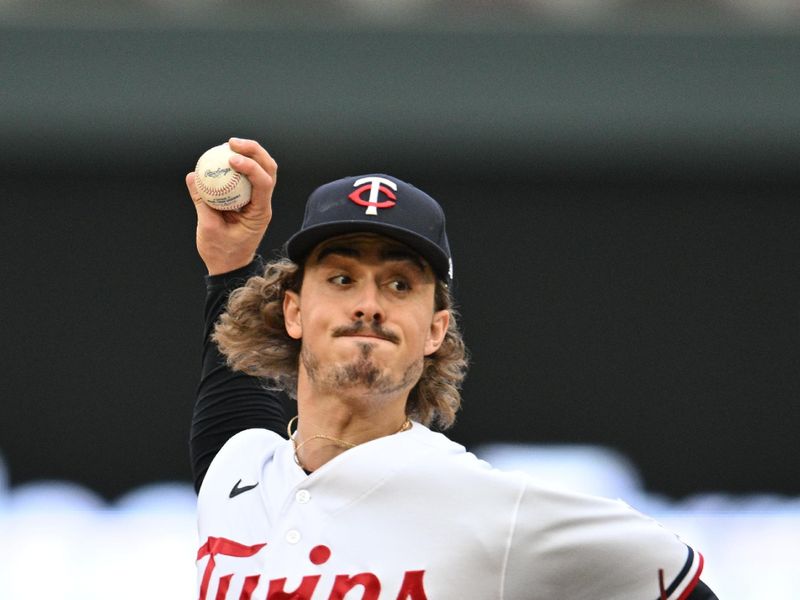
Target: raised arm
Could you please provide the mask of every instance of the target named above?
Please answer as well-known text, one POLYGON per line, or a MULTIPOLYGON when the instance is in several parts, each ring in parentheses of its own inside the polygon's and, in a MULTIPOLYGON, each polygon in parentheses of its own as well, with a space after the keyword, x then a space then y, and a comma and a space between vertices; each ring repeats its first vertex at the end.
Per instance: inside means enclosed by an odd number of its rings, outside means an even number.
POLYGON ((248 265, 253 259, 272 217, 272 196, 277 179, 277 164, 265 149, 255 141, 230 138, 229 147, 238 154, 231 158, 231 167, 248 177, 252 185, 251 201, 239 211, 221 211, 211 208, 202 201, 195 185, 195 176, 193 172, 186 175, 186 183, 197 214, 196 244, 198 252, 211 276, 227 273, 248 265))
POLYGON ((194 173, 187 174, 186 183, 197 213, 196 243, 198 252, 208 271, 204 330, 202 367, 192 419, 190 438, 190 453, 195 489, 199 489, 209 465, 220 448, 233 435, 248 428, 265 428, 284 434, 287 420, 282 407, 283 399, 280 394, 266 390, 259 379, 229 369, 210 337, 214 325, 225 308, 229 292, 244 284, 248 277, 259 272, 261 262, 256 253, 272 217, 271 200, 277 177, 277 165, 268 152, 255 141, 230 139, 230 148, 240 155, 231 159, 231 166, 248 177, 252 185, 251 202, 239 211, 218 211, 208 206, 201 200, 194 183, 194 173))

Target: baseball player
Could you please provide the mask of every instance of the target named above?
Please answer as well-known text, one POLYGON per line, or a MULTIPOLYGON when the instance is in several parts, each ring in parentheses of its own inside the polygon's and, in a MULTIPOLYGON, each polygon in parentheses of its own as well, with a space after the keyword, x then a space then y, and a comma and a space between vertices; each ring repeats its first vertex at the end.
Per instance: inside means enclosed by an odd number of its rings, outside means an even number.
POLYGON ((253 186, 252 202, 239 213, 219 213, 200 202, 191 173, 186 180, 198 214, 197 247, 208 269, 207 326, 203 370, 192 426, 191 451, 198 497, 198 583, 200 600, 360 600, 707 599, 716 597, 700 580, 704 558, 664 528, 620 502, 546 489, 523 475, 498 472, 428 425, 449 426, 461 401, 458 390, 466 368, 465 352, 448 288, 454 271, 441 207, 423 191, 384 173, 349 177, 321 186, 309 197, 302 226, 285 244, 286 256, 264 265, 255 253, 270 220, 277 164, 256 141, 231 139, 231 166, 248 176, 253 186), (297 416, 287 421, 277 389, 296 400, 297 416))

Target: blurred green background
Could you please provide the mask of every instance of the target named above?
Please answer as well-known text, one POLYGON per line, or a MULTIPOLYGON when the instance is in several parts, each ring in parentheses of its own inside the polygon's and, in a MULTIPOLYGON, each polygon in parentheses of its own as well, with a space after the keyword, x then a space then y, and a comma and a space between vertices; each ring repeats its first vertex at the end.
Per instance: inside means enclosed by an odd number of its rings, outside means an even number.
POLYGON ((42 478, 73 479, 111 499, 148 480, 189 480, 187 440, 202 334, 203 268, 194 251, 194 214, 182 180, 203 150, 234 135, 259 139, 280 163, 274 221, 263 250, 270 254, 299 226, 306 196, 319 184, 345 175, 379 171, 394 174, 428 191, 445 206, 455 264, 455 287, 474 364, 464 390, 464 409, 451 436, 470 447, 490 441, 603 444, 623 452, 640 468, 647 488, 676 498, 703 491, 800 493, 800 456, 795 452, 800 390, 800 238, 800 13, 790 2, 771 1, 699 3, 605 2, 185 2, 0 2, 0 125, 3 216, 0 221, 3 262, 0 446, 14 484, 42 478))

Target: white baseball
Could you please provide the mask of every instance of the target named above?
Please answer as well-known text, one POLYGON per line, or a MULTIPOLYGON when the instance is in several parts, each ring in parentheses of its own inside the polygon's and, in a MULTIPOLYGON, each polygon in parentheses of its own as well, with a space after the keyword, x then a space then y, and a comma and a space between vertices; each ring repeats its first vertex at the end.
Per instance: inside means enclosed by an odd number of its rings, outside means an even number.
POLYGON ((195 170, 195 183, 202 200, 211 207, 218 210, 237 210, 244 206, 250 201, 251 191, 251 185, 247 177, 233 169, 228 160, 235 154, 226 143, 207 150, 198 160, 195 170))

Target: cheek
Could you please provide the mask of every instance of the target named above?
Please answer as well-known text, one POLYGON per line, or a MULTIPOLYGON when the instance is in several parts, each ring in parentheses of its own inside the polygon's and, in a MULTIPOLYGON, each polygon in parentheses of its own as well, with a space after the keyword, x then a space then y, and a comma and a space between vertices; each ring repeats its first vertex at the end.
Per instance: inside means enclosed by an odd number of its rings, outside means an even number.
POLYGON ((426 314, 424 315, 418 315, 416 319, 413 322, 413 327, 410 326, 408 335, 409 345, 420 351, 425 351, 428 345, 428 342, 430 338, 430 317, 426 314))
POLYGON ((304 343, 311 344, 321 349, 323 346, 332 344, 337 341, 331 337, 332 331, 346 323, 333 306, 327 305, 323 308, 315 308, 301 315, 303 338, 304 343))
POLYGON ((304 337, 304 338, 308 338, 317 336, 322 328, 324 328, 324 324, 321 320, 321 315, 314 311, 303 314, 301 317, 301 321, 304 337))

